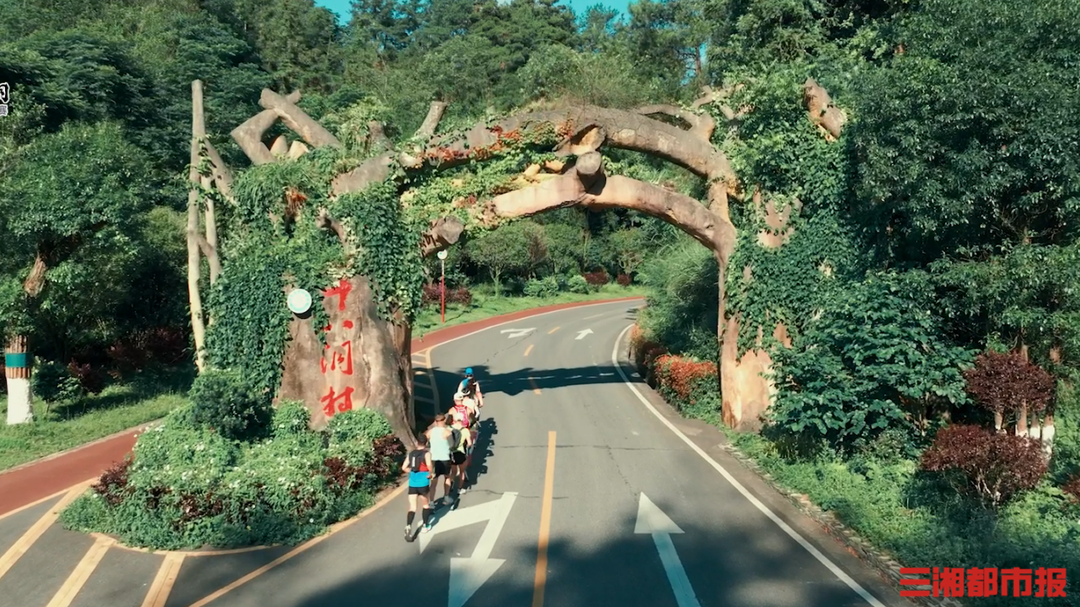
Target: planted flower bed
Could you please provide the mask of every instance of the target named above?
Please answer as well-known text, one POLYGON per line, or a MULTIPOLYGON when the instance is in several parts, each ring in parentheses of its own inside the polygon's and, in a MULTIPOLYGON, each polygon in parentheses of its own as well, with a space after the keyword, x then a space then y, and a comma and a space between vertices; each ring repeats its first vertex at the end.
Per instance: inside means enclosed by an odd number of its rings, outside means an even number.
POLYGON ((62 513, 61 521, 69 529, 113 535, 129 546, 164 549, 232 548, 246 546, 297 543, 319 534, 332 524, 350 517, 372 504, 376 493, 397 476, 403 449, 383 415, 365 408, 337 414, 323 432, 308 429, 308 411, 298 403, 286 402, 271 411, 266 429, 246 439, 232 438, 200 421, 196 405, 188 405, 174 411, 162 423, 139 437, 132 457, 106 471, 95 485, 62 513))

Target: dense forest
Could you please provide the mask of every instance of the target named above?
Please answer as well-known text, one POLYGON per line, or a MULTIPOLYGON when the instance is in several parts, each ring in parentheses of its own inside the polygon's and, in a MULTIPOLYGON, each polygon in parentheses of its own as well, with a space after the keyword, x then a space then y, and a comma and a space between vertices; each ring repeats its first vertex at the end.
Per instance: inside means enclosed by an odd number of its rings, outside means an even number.
MULTIPOLYGON (((727 158, 739 182, 728 194, 738 242, 724 260, 669 224, 635 211, 566 208, 466 234, 449 252, 447 280, 457 302, 487 283, 497 295, 541 295, 613 281, 644 286, 649 299, 633 341, 646 377, 685 413, 743 431, 732 440, 785 483, 838 514, 876 544, 915 564, 1063 567, 1075 563, 1080 491, 1080 403, 1073 388, 1080 365, 1080 12, 1071 0, 1034 0, 1021 10, 1002 0, 640 0, 624 16, 598 5, 579 15, 550 0, 357 0, 346 25, 308 0, 17 0, 0 5, 0 81, 12 84, 10 113, 0 121, 0 236, 8 248, 0 262, 0 325, 6 338, 26 335, 34 355, 37 392, 56 401, 75 400, 156 369, 153 382, 193 373, 185 233, 192 130, 192 80, 204 82, 207 140, 236 171, 240 209, 222 225, 245 225, 260 193, 285 177, 251 162, 229 133, 260 111, 260 91, 302 92, 296 105, 343 141, 373 141, 373 122, 397 145, 413 141, 434 101, 446 103, 438 132, 451 133, 519 111, 563 105, 629 109, 662 104, 672 113, 712 117, 711 144, 727 158), (731 402, 718 386, 760 372, 776 387, 775 396, 731 402)), ((635 151, 603 148, 605 170, 704 201, 711 185, 692 172, 635 151)), ((421 282, 389 276, 427 307, 434 300, 421 282)), ((208 285, 215 270, 203 261, 202 281, 211 311, 225 300, 208 285)), ((439 276, 437 260, 418 262, 428 284, 439 276)), ((262 139, 271 142, 289 130, 278 123, 262 139)))

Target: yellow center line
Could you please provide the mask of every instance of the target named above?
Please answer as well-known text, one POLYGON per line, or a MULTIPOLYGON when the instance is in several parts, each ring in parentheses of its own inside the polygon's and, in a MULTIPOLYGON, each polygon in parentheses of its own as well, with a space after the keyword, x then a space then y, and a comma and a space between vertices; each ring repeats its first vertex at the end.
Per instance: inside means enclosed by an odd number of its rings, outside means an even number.
POLYGON ((167 554, 164 559, 152 584, 143 602, 141 607, 164 607, 178 576, 185 557, 181 554, 167 554))
POLYGON ((104 537, 99 537, 78 564, 67 579, 46 607, 68 607, 74 600, 79 592, 90 577, 108 550, 115 542, 112 538, 104 537))
POLYGON ((84 482, 68 490, 64 497, 26 531, 0 558, 0 579, 4 576, 11 568, 48 529, 58 519, 60 512, 84 492, 91 482, 84 482))
POLYGON ((546 582, 550 528, 555 468, 556 431, 549 431, 546 467, 545 474, 545 481, 542 498, 542 506, 534 584, 534 591, 532 607, 543 607, 546 582))
POLYGON ((527 348, 524 353, 524 356, 527 357, 532 350, 534 346, 534 344, 530 344, 527 348))
POLYGON ((532 387, 535 394, 540 394, 541 390, 540 389, 536 383, 534 378, 530 377, 529 376, 529 381, 532 387))
POLYGON ((548 333, 549 335, 552 334, 558 330, 559 330, 560 327, 557 326, 549 331, 548 333))

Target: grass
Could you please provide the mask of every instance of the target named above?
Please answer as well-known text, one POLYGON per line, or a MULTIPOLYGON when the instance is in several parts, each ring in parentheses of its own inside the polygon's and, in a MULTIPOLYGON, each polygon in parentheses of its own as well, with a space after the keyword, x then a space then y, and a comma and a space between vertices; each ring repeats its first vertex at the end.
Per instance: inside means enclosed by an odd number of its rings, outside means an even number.
MULTIPOLYGON (((55 405, 46 413, 46 405, 39 401, 34 403, 35 422, 12 426, 0 425, 0 471, 93 441, 163 417, 172 410, 187 401, 186 394, 192 379, 192 374, 174 370, 170 372, 146 373, 122 385, 112 385, 95 395, 90 395, 78 402, 55 405)), ((0 419, 6 420, 7 397, 0 397, 0 419)))
MULTIPOLYGON (((825 458, 815 461, 791 461, 780 458, 772 444, 760 436, 725 431, 737 447, 770 474, 779 485, 804 494, 823 510, 829 511, 877 548, 889 553, 906 567, 930 567, 1065 568, 1072 571, 1080 567, 1080 521, 1080 508, 1047 478, 1035 489, 994 512, 983 509, 917 472, 917 462, 900 459, 859 458, 846 461, 825 458)), ((1067 599, 1058 599, 1055 604, 1078 605, 1080 586, 1075 576, 1068 576, 1067 599)), ((980 598, 978 603, 996 607, 1017 604, 1010 596, 980 598)))
MULTIPOLYGON (((192 374, 175 372, 168 373, 148 373, 126 384, 110 386, 99 394, 86 397, 80 402, 54 406, 46 413, 45 403, 34 403, 35 422, 13 426, 2 425, 6 419, 7 399, 0 395, 0 471, 4 470, 120 432, 161 418, 178 406, 187 402, 186 394, 191 384, 192 374)), ((499 315, 548 305, 643 295, 645 290, 637 286, 625 287, 612 283, 593 293, 585 294, 560 293, 551 298, 496 296, 490 286, 481 285, 473 290, 473 303, 469 306, 452 305, 447 308, 446 323, 441 325, 438 307, 428 307, 416 319, 413 336, 419 337, 434 330, 499 315)))
POLYGON ((546 298, 515 296, 496 296, 490 286, 484 285, 472 290, 473 300, 471 306, 447 305, 445 325, 440 322, 440 311, 438 305, 425 308, 418 316, 413 326, 413 337, 420 337, 432 331, 482 319, 534 308, 565 303, 580 302, 638 296, 645 296, 645 288, 634 285, 623 287, 614 283, 609 283, 596 292, 585 294, 561 292, 555 296, 546 298))

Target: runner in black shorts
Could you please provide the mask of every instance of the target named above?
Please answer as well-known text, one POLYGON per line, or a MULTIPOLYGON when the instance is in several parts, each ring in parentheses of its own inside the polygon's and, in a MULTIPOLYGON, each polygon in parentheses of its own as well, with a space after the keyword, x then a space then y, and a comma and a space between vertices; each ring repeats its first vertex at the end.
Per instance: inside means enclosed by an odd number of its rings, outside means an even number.
POLYGON ((469 429, 463 426, 461 419, 456 413, 451 413, 448 417, 453 432, 458 435, 457 445, 451 441, 451 461, 452 467, 451 476, 456 482, 455 499, 451 509, 456 509, 458 503, 457 496, 464 491, 466 464, 468 460, 471 443, 471 437, 469 429))
POLYGON ((431 527, 431 512, 428 497, 430 490, 433 466, 430 452, 427 448, 427 438, 424 434, 417 438, 418 448, 410 452, 402 466, 402 471, 409 473, 407 525, 405 529, 405 541, 413 541, 413 525, 417 503, 422 504, 423 514, 424 531, 429 531, 431 527))
POLYGON ((439 477, 443 477, 443 497, 445 501, 450 501, 451 485, 451 440, 453 432, 446 424, 446 416, 438 413, 433 424, 426 433, 429 440, 429 451, 434 464, 432 482, 430 487, 429 500, 434 510, 436 506, 436 493, 439 477))

